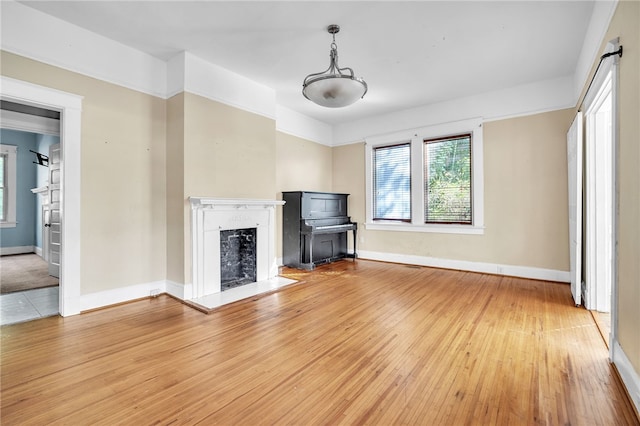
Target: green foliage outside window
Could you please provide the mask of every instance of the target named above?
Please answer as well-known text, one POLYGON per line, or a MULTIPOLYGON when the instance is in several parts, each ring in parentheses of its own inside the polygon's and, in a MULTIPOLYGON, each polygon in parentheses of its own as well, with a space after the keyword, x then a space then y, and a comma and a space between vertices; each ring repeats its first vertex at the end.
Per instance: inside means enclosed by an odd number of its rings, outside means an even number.
POLYGON ((465 135, 443 139, 425 141, 425 178, 426 182, 425 195, 425 223, 457 223, 472 224, 471 179, 471 135, 465 135))

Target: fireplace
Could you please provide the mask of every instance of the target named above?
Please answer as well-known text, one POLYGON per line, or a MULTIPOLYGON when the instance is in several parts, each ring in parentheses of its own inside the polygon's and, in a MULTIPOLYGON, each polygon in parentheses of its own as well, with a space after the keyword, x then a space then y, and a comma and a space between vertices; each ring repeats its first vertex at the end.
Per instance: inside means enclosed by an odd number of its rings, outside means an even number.
POLYGON ((220 231, 220 261, 221 291, 223 291, 243 285, 256 282, 256 228, 247 228, 245 229, 236 229, 220 231))
POLYGON ((192 287, 191 296, 186 299, 194 299, 222 292, 237 285, 244 285, 250 282, 261 282, 270 280, 278 276, 278 268, 275 251, 275 205, 284 205, 284 201, 245 199, 222 199, 198 197, 190 197, 191 210, 192 262, 192 287), (228 278, 226 268, 242 276, 231 279, 232 283, 225 287, 222 282, 228 278), (240 262, 247 263, 247 255, 253 256, 252 249, 256 256, 250 262, 254 266, 238 265, 236 256, 246 257, 240 262), (249 253, 240 254, 234 251, 226 258, 220 253, 227 248, 237 249, 241 248, 249 253), (255 274, 243 270, 255 268, 255 274), (251 244, 255 245, 253 249, 248 248, 251 244), (241 245, 240 239, 244 239, 241 245), (232 241, 227 240, 230 236, 232 241))

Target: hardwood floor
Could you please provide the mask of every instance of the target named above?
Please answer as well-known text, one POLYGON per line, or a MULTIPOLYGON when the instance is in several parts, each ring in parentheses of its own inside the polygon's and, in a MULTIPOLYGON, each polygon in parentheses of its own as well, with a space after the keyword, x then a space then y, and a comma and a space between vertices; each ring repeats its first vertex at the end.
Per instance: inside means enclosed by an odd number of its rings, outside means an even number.
POLYGON ((607 351, 589 311, 573 307, 569 287, 564 284, 357 260, 322 266, 312 273, 284 268, 282 275, 302 281, 277 292, 228 305, 206 316, 166 295, 67 318, 56 317, 2 327, 1 420, 2 425, 47 424, 346 424, 396 424, 447 425, 506 424, 639 425, 636 415, 607 359, 607 351))

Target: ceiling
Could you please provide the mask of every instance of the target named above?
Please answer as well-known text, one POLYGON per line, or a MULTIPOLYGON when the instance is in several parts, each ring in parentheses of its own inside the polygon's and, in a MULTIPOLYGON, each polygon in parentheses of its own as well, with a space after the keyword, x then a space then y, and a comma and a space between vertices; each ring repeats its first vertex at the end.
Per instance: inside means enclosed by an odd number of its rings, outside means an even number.
POLYGON ((249 1, 21 1, 26 5, 165 60, 184 51, 275 89, 278 104, 332 125, 491 91, 574 74, 595 1, 357 1, 353 2, 249 1), (341 30, 336 37, 341 67, 350 67, 369 84, 369 91, 363 100, 345 108, 329 109, 315 105, 301 95, 302 81, 307 74, 324 71, 328 67, 331 36, 325 31, 328 24, 340 24, 341 30))

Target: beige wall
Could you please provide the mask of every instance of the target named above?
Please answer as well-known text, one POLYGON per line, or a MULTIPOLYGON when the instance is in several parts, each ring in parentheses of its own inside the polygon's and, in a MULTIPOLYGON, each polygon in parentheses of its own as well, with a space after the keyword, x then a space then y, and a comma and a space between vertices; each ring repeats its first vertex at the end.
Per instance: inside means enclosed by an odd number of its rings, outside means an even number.
POLYGON ((166 150, 167 166, 166 170, 167 190, 166 214, 167 218, 167 255, 166 276, 167 280, 177 283, 184 283, 184 265, 190 261, 185 258, 184 241, 185 218, 184 213, 184 172, 185 168, 184 159, 184 93, 180 93, 167 100, 167 143, 166 150))
MULTIPOLYGON (((520 266, 527 266, 565 271, 569 269, 568 248, 566 164, 566 143, 565 136, 572 114, 571 109, 517 118, 485 123, 483 133, 484 149, 485 235, 469 235, 365 230, 364 226, 359 227, 359 249, 370 251, 520 266)), ((365 196, 364 143, 334 148, 334 190, 350 193, 350 212, 359 223, 365 219, 365 196)))
MULTIPOLYGON (((283 191, 332 191, 332 148, 281 132, 276 132, 276 182, 277 194, 276 199, 281 200, 283 191)), ((278 257, 282 257, 282 208, 278 206, 276 220, 276 252, 278 257)))
POLYGON ((365 147, 364 143, 357 143, 333 148, 332 156, 333 158, 333 165, 332 169, 333 177, 333 192, 350 194, 348 198, 348 211, 352 220, 359 223, 358 233, 364 232, 365 210, 365 192, 364 188, 365 182, 365 147))
POLYGON ((158 98, 2 51, 1 55, 2 75, 84 96, 82 113, 81 194, 81 293, 84 294, 165 279, 166 222, 165 215, 165 100, 158 98))
POLYGON ((177 245, 168 249, 174 256, 183 260, 182 265, 176 260, 168 271, 168 279, 177 283, 191 283, 191 217, 189 197, 239 198, 276 199, 276 162, 275 121, 267 118, 189 93, 182 93, 179 98, 170 100, 168 127, 175 130, 170 133, 169 146, 177 151, 177 159, 169 158, 168 164, 176 163, 174 172, 179 174, 183 184, 182 190, 170 187, 168 209, 172 214, 168 223, 170 240, 177 245), (178 209, 182 210, 182 220, 178 216, 178 209), (177 229, 181 229, 181 236, 177 235, 177 229), (182 162, 178 155, 184 156, 182 162))
POLYGON ((620 60, 619 71, 619 209, 618 225, 619 229, 618 256, 618 341, 637 372, 640 376, 640 191, 640 144, 639 140, 640 130, 640 1, 620 1, 605 38, 606 42, 618 36, 624 48, 623 56, 620 60))
POLYGON ((276 136, 277 157, 276 162, 276 181, 279 199, 281 199, 281 191, 332 191, 332 148, 321 144, 316 143, 277 131, 276 136))
POLYGON ((235 108, 194 94, 185 93, 185 105, 184 126, 185 132, 184 171, 185 197, 194 196, 204 196, 228 198, 245 198, 276 199, 276 162, 275 121, 271 119, 235 108))

